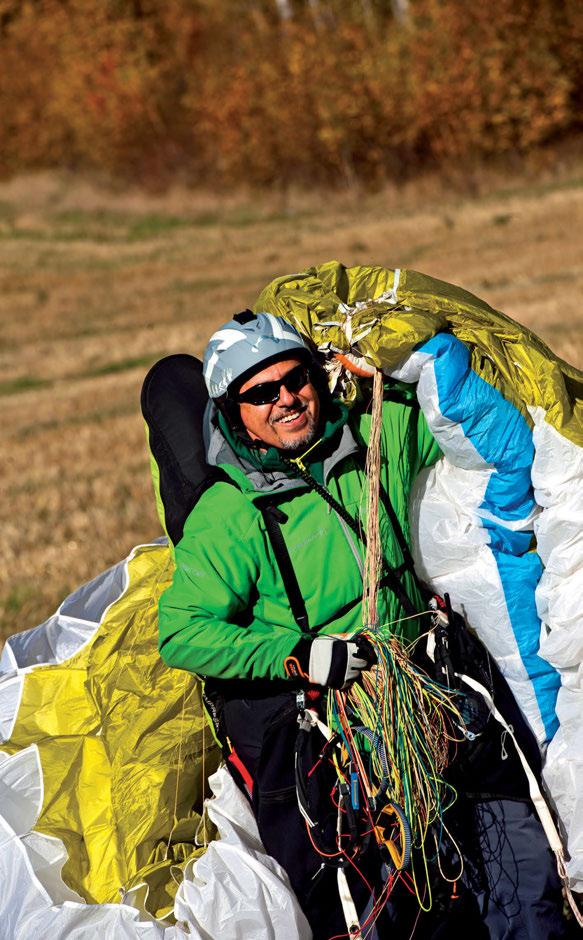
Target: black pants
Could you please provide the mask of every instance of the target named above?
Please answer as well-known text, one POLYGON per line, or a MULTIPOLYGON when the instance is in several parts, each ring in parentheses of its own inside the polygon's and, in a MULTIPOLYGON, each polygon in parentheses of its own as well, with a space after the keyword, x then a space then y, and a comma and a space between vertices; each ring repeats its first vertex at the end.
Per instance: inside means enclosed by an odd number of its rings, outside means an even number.
MULTIPOLYGON (((517 800, 460 800, 448 814, 448 825, 454 833, 465 860, 464 874, 455 890, 436 877, 435 905, 429 914, 420 914, 418 902, 398 880, 388 903, 372 932, 364 934, 368 938, 409 938, 414 928, 416 940, 424 940, 466 935, 475 940, 557 940, 566 936, 558 877, 542 828, 528 802, 517 800)), ((294 763, 295 747, 298 731, 295 695, 288 692, 262 698, 233 698, 223 704, 221 726, 252 783, 251 802, 265 849, 286 869, 296 896, 310 923, 315 940, 346 936, 347 929, 339 899, 336 869, 325 864, 313 846, 297 804, 294 763)), ((377 896, 387 875, 374 840, 357 861, 363 877, 350 867, 345 872, 362 923, 372 900, 367 882, 377 896)), ((314 809, 333 843, 336 813, 329 796, 336 776, 331 765, 328 773, 324 764, 318 771, 319 804, 314 809)), ((310 732, 311 753, 306 754, 306 767, 315 763, 324 742, 319 730, 310 732)), ((233 761, 226 762, 239 785, 248 793, 248 787, 233 761)), ((459 865, 453 846, 446 862, 452 874, 459 865)))

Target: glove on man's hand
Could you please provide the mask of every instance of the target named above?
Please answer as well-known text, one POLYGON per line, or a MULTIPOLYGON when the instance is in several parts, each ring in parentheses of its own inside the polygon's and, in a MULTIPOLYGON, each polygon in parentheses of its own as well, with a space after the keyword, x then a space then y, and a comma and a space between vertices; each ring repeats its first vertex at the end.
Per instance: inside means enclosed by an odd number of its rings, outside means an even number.
POLYGON ((376 658, 371 644, 363 637, 359 637, 354 640, 346 640, 329 636, 320 636, 312 640, 301 640, 295 648, 291 656, 286 659, 285 664, 286 672, 291 676, 301 676, 316 685, 336 689, 346 689, 359 677, 361 673, 372 665, 376 658))

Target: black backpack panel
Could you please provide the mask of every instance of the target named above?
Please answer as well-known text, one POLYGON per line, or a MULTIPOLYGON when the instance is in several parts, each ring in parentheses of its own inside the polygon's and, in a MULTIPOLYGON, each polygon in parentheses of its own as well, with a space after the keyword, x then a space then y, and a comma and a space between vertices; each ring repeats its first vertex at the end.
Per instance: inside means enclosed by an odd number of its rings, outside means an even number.
POLYGON ((192 509, 206 488, 224 474, 207 464, 203 436, 203 419, 209 395, 202 374, 202 362, 189 354, 175 354, 159 360, 147 373, 141 392, 141 409, 149 431, 149 446, 159 471, 159 490, 164 511, 166 532, 175 546, 182 536, 185 522, 192 509))

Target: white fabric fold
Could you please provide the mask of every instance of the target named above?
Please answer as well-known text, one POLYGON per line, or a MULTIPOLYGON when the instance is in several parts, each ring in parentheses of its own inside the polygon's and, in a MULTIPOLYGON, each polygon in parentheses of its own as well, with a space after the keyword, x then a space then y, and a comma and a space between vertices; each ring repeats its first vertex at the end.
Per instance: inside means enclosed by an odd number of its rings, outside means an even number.
MULTIPOLYGON (((179 940, 186 935, 183 928, 156 921, 145 910, 146 892, 138 886, 118 904, 89 904, 64 884, 61 873, 67 856, 62 840, 34 831, 43 801, 42 770, 37 747, 33 745, 11 756, 0 752, 0 936, 16 940, 29 940, 35 936, 61 940, 142 940, 179 940)), ((272 940, 311 940, 311 931, 291 889, 287 876, 279 864, 265 853, 249 803, 236 786, 224 765, 209 780, 215 796, 207 802, 209 816, 219 830, 219 840, 210 844, 204 856, 188 864, 176 897, 174 913, 178 922, 188 925, 188 936, 197 940, 272 940)))

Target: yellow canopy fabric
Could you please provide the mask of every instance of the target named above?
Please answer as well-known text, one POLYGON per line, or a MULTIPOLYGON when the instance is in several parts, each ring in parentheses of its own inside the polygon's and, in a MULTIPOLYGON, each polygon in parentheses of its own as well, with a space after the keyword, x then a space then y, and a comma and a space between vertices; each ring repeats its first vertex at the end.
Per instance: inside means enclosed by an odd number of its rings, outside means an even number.
MULTIPOLYGON (((450 331, 469 347, 473 369, 525 413, 525 406, 541 406, 546 412, 546 420, 573 443, 583 447, 583 373, 557 358, 535 334, 462 288, 412 270, 364 266, 346 267, 335 260, 299 273, 277 278, 264 288, 254 306, 255 311, 270 312, 288 319, 322 351, 349 353, 385 370, 392 370, 418 345, 442 330, 450 331)), ((346 396, 353 397, 356 389, 347 382, 346 396)))
POLYGON ((70 856, 63 870, 64 880, 90 902, 120 901, 120 891, 144 881, 149 886, 148 909, 159 916, 171 909, 177 881, 169 869, 204 851, 195 846, 195 835, 201 823, 202 800, 207 776, 217 768, 220 756, 203 716, 199 683, 193 676, 167 668, 157 653, 157 602, 172 575, 173 561, 167 545, 149 545, 137 547, 126 562, 126 588, 105 612, 90 641, 65 662, 35 667, 25 673, 20 704, 10 741, 1 747, 10 754, 36 742, 40 752, 44 784, 44 802, 37 830, 61 838, 70 856))

